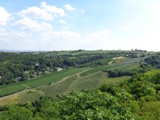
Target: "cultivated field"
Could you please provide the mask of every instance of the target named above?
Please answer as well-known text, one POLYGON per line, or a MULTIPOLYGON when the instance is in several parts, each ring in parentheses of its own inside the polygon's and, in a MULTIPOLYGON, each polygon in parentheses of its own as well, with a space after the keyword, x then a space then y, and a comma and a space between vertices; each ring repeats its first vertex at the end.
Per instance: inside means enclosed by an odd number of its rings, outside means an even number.
MULTIPOLYGON (((57 72, 51 73, 52 74, 47 74, 41 77, 26 81, 8 85, 2 86, 0 86, 0 96, 5 96, 0 98, 0 106, 5 105, 11 103, 20 103, 22 104, 28 101, 35 102, 39 97, 44 96, 48 96, 52 97, 57 95, 60 94, 67 94, 73 91, 79 91, 89 89, 94 89, 99 87, 103 84, 109 84, 118 82, 129 79, 130 78, 129 76, 125 76, 113 78, 108 78, 107 72, 106 71, 110 69, 131 69, 138 68, 139 66, 139 62, 145 58, 136 58, 134 59, 127 59, 124 61, 119 61, 108 65, 90 68, 71 68, 57 72), (19 92, 19 91, 23 91, 24 92, 19 92), (7 96, 5 95, 9 95, 11 96, 7 96), (17 94, 12 94, 15 93, 17 94)), ((83 53, 87 51, 80 51, 80 53, 83 53)), ((79 52, 75 52, 74 54, 78 53, 79 52)), ((63 53, 66 54, 66 52, 63 53)))
POLYGON ((33 88, 49 84, 57 82, 64 78, 68 76, 71 76, 75 74, 83 71, 87 69, 85 68, 71 68, 73 69, 69 69, 58 72, 56 72, 49 74, 43 76, 38 78, 22 82, 17 83, 4 86, 0 86, 0 96, 3 96, 15 93, 20 91, 23 90, 31 88, 33 88))

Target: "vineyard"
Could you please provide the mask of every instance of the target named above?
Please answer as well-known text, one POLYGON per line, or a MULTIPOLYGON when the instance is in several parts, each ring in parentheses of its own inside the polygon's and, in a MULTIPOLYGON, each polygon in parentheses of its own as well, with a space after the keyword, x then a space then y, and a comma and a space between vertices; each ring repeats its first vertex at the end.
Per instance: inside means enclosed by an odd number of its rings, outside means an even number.
POLYGON ((70 69, 58 72, 56 72, 49 74, 43 76, 35 79, 22 82, 12 84, 4 86, 0 86, 0 96, 3 96, 11 94, 18 92, 22 90, 28 89, 28 87, 30 88, 34 88, 40 86, 46 85, 51 83, 55 83, 68 76, 71 76, 75 74, 83 71, 87 69, 85 68, 78 68, 74 69, 70 69))
POLYGON ((66 93, 70 93, 72 91, 79 91, 89 89, 95 89, 96 88, 99 81, 100 75, 102 73, 99 72, 91 75, 90 75, 80 78, 75 81, 74 82, 67 91, 66 93))
MULTIPOLYGON (((90 89, 94 89, 98 88, 103 84, 109 84, 118 82, 123 81, 130 78, 129 76, 125 76, 112 78, 108 78, 107 72, 102 72, 102 70, 118 68, 126 68, 130 69, 135 67, 138 65, 135 63, 131 63, 133 64, 120 64, 116 65, 116 64, 100 67, 96 67, 91 69, 86 68, 80 69, 71 69, 55 73, 44 76, 39 78, 32 81, 28 81, 12 85, 12 87, 6 88, 1 89, 0 95, 4 95, 8 93, 21 91, 22 90, 26 90, 26 92, 25 92, 14 99, 6 99, 5 101, 8 101, 7 104, 12 103, 18 103, 22 104, 27 102, 28 101, 33 102, 40 98, 40 96, 48 96, 52 97, 55 96, 59 94, 68 94, 72 92, 73 91, 80 91, 90 89)), ((2 106, 3 105, 6 103, 3 101, 5 100, 0 100, 2 106)))
POLYGON ((37 92, 30 91, 28 92, 21 97, 19 101, 20 104, 23 104, 27 102, 27 101, 34 102, 38 99, 41 98, 39 97, 43 95, 42 94, 37 92))
POLYGON ((47 87, 40 88, 39 90, 43 92, 45 96, 54 96, 58 94, 62 94, 66 92, 66 91, 70 86, 76 79, 76 76, 72 76, 72 77, 66 79, 61 82, 57 83, 58 84, 51 85, 47 87))
POLYGON ((0 86, 0 96, 4 96, 6 95, 13 94, 9 96, 11 97, 9 98, 0 99, 0 105, 3 105, 13 103, 20 103, 22 104, 28 101, 33 102, 40 98, 41 96, 45 96, 54 97, 54 96, 63 94, 65 95, 70 93, 73 91, 80 91, 84 90, 95 89, 101 87, 102 84, 111 84, 122 81, 127 80, 131 77, 127 76, 113 77, 114 78, 108 77, 107 70, 122 69, 126 69, 131 70, 139 67, 139 63, 143 58, 137 58, 135 59, 128 59, 125 61, 119 61, 119 59, 117 63, 97 67, 89 68, 72 68, 58 72, 50 73, 52 74, 47 74, 41 77, 26 81, 8 85, 4 86, 0 86), (18 92, 16 96, 12 93, 14 93, 25 90, 24 91, 23 93, 19 93, 18 92), (14 99, 10 99, 13 96, 14 99))

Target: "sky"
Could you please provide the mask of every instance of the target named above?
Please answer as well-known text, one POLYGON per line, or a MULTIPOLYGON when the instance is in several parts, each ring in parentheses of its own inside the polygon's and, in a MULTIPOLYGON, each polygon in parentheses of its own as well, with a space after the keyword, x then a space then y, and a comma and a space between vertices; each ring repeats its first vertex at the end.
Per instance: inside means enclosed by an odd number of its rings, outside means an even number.
POLYGON ((20 0, 0 0, 0 50, 28 50, 43 51, 66 50, 76 50, 80 49, 91 50, 97 50, 101 49, 106 50, 125 50, 138 49, 152 51, 160 51, 159 42, 160 44, 160 0, 20 0))

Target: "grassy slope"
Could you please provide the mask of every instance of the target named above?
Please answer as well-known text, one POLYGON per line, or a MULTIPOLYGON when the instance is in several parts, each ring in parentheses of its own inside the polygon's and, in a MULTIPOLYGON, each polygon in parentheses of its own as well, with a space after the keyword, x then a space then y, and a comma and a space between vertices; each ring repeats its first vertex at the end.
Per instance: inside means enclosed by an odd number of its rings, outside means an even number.
MULTIPOLYGON (((42 76, 42 77, 26 81, 18 83, 8 85, 4 86, 0 86, 0 96, 2 96, 18 92, 19 91, 26 89, 40 86, 49 84, 50 83, 58 82, 59 81, 65 77, 73 75, 86 69, 87 68, 71 68, 73 69, 63 70, 65 71, 56 72, 46 75, 42 76)), ((121 68, 119 67, 123 68, 130 67, 138 63, 135 62, 139 62, 142 58, 138 58, 138 59, 129 60, 124 62, 121 62, 105 66, 97 67, 91 69, 87 71, 80 74, 82 77, 85 76, 95 73, 99 71, 115 68, 121 68)))
MULTIPOLYGON (((121 50, 86 50, 76 51, 78 50, 74 51, 68 51, 64 50, 62 51, 55 51, 41 52, 35 52, 32 54, 42 54, 48 56, 52 56, 67 55, 73 55, 73 56, 77 55, 81 55, 94 54, 103 54, 111 52, 123 53, 121 52, 126 53, 136 53, 139 57, 143 54, 148 55, 149 53, 147 52, 140 52, 136 51, 124 50, 119 51, 121 50)), ((150 54, 155 54, 152 52, 151 51, 150 54)))
MULTIPOLYGON (((98 87, 101 83, 100 84, 101 80, 103 84, 104 81, 108 84, 112 83, 113 82, 117 82, 124 79, 125 79, 129 78, 125 76, 124 77, 112 78, 108 78, 107 75, 105 76, 101 73, 95 74, 103 70, 119 68, 130 68, 134 66, 138 66, 138 62, 139 62, 144 58, 135 58, 137 59, 128 60, 120 62, 115 63, 110 65, 98 67, 93 68, 80 74, 80 76, 81 78, 72 79, 72 78, 62 82, 61 84, 56 84, 57 86, 51 85, 53 86, 48 86, 44 89, 39 90, 42 91, 45 95, 49 95, 49 97, 52 93, 53 95, 57 94, 61 94, 68 93, 73 90, 92 89, 98 87), (101 79, 103 78, 99 78, 103 76, 105 78, 101 79)), ((39 86, 48 85, 51 83, 55 83, 59 81, 68 76, 71 76, 82 71, 86 70, 88 68, 84 68, 78 69, 76 68, 72 69, 74 68, 62 71, 49 74, 32 80, 26 81, 19 83, 4 86, 0 86, 0 96, 2 96, 14 93, 25 89, 39 87, 39 86)), ((71 54, 77 55, 75 54, 84 54, 89 52, 87 51, 79 51, 81 52, 75 52, 71 54)), ((57 52, 53 54, 66 54, 66 53, 70 54, 71 52, 72 51, 66 51, 62 52, 57 52)), ((103 51, 99 50, 100 51, 88 51, 91 53, 105 52, 107 51, 103 51)), ((33 96, 33 93, 31 94, 32 93, 25 95, 21 98, 23 99, 24 96, 24 100, 27 95, 29 96, 33 96)))
POLYGON ((66 92, 66 94, 71 92, 72 91, 79 91, 87 89, 93 89, 97 88, 97 84, 98 85, 101 73, 102 72, 98 72, 98 73, 93 74, 77 79, 76 79, 66 92))
POLYGON ((107 74, 108 73, 99 71, 99 72, 94 73, 87 76, 82 77, 74 76, 68 78, 64 80, 61 81, 63 82, 59 82, 59 83, 47 86, 44 86, 40 88, 35 89, 40 92, 27 92, 29 93, 22 95, 24 96, 20 99, 20 103, 24 103, 28 101, 33 101, 39 98, 37 97, 41 97, 39 96, 41 95, 37 93, 44 93, 42 95, 48 96, 52 97, 57 95, 60 94, 67 94, 73 91, 79 91, 89 89, 94 89, 101 86, 101 84, 105 84, 103 83, 109 84, 119 82, 126 80, 130 78, 129 76, 125 76, 113 78, 108 78, 107 74), (35 98, 33 98, 33 96, 35 93, 35 98))
POLYGON ((109 69, 122 68, 127 68, 137 65, 137 63, 138 63, 140 59, 135 59, 135 61, 131 60, 123 62, 115 63, 116 64, 111 64, 106 66, 98 67, 93 68, 87 71, 80 74, 82 76, 86 76, 90 74, 92 74, 99 71, 105 71, 109 69))
POLYGON ((101 73, 100 81, 98 86, 100 87, 102 84, 110 84, 123 81, 126 80, 127 80, 131 77, 129 76, 123 76, 119 77, 109 78, 108 77, 106 72, 102 72, 104 73, 101 73))
POLYGON ((49 74, 43 76, 38 78, 22 82, 8 85, 4 86, 0 86, 0 96, 2 96, 18 92, 19 91, 26 89, 40 86, 49 84, 50 83, 54 83, 60 81, 62 78, 73 75, 86 69, 87 68, 73 68, 75 69, 70 69, 58 72, 56 72, 49 74))
POLYGON ((63 81, 58 83, 59 84, 50 85, 52 86, 45 87, 38 89, 40 90, 45 93, 43 94, 46 96, 54 96, 58 94, 62 94, 66 92, 70 85, 75 81, 77 77, 75 76, 71 76, 73 77, 67 78, 67 79, 63 81))
POLYGON ((35 91, 36 92, 28 92, 23 95, 18 101, 18 103, 23 104, 27 102, 27 101, 34 102, 38 99, 41 97, 39 96, 43 96, 41 94, 35 91))

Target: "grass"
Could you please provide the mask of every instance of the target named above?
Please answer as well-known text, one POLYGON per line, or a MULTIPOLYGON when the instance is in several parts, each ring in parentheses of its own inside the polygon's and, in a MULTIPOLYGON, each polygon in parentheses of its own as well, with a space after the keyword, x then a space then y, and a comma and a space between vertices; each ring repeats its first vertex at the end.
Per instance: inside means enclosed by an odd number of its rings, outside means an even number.
POLYGON ((130 78, 132 77, 128 76, 123 76, 119 77, 109 78, 108 77, 106 72, 102 72, 101 75, 100 80, 98 86, 99 87, 103 84, 110 84, 124 81, 129 79, 130 78))
POLYGON ((2 99, 0 97, 0 106, 5 106, 6 105, 19 103, 18 102, 21 96, 21 94, 15 94, 11 96, 8 96, 2 99))
POLYGON ((101 85, 106 83, 106 81, 107 77, 108 79, 107 74, 106 72, 102 72, 100 78, 98 85, 99 88, 101 85))
POLYGON ((37 87, 43 85, 49 84, 50 83, 54 83, 59 81, 65 77, 74 75, 75 74, 81 72, 87 68, 73 68, 71 69, 65 70, 58 72, 54 72, 56 73, 46 75, 41 77, 42 78, 35 79, 34 81, 26 83, 27 86, 33 87, 37 87))
POLYGON ((45 54, 47 56, 55 56, 66 55, 70 55, 71 53, 71 51, 56 51, 52 52, 46 52, 42 53, 45 54))
POLYGON ((19 101, 20 104, 23 104, 27 102, 27 101, 32 102, 34 102, 40 98, 40 96, 42 96, 40 93, 36 92, 29 92, 25 94, 24 94, 19 101))
MULTIPOLYGON (((57 82, 64 78, 68 76, 71 76, 75 74, 88 69, 89 68, 73 68, 65 70, 58 72, 56 72, 49 74, 43 76, 38 78, 26 81, 13 84, 2 86, 0 86, 0 96, 3 96, 15 93, 25 89, 38 87, 39 86, 46 85, 48 84, 57 82)), ((138 59, 129 60, 114 64, 112 64, 105 66, 101 66, 89 69, 89 70, 84 72, 79 75, 82 77, 84 77, 91 74, 101 71, 105 71, 109 69, 113 69, 117 68, 120 69, 127 68, 131 68, 138 67, 137 64, 142 58, 136 58, 138 59)))
POLYGON ((1 86, 0 87, 0 96, 3 96, 15 93, 20 91, 26 89, 26 87, 20 84, 9 84, 11 85, 1 86))
POLYGON ((98 83, 99 83, 99 79, 101 75, 101 72, 100 72, 90 75, 80 78, 73 82, 73 83, 67 91, 66 93, 70 93, 72 91, 79 91, 87 89, 95 89, 96 88, 98 83))
POLYGON ((105 71, 109 69, 118 69, 129 68, 133 66, 134 66, 138 67, 135 65, 139 64, 139 62, 143 59, 145 58, 136 58, 134 59, 129 59, 126 61, 119 62, 117 63, 104 66, 95 67, 87 71, 80 74, 82 77, 86 76, 90 74, 92 74, 99 71, 105 71))
POLYGON ((128 76, 120 76, 122 77, 109 78, 106 79, 106 84, 116 83, 117 82, 121 82, 129 79, 130 78, 132 77, 128 76))
POLYGON ((80 74, 82 77, 92 74, 99 71, 105 71, 109 69, 116 68, 117 66, 117 68, 124 65, 125 64, 119 64, 121 65, 115 64, 110 64, 112 65, 102 66, 96 67, 89 70, 80 74))
POLYGON ((47 85, 48 84, 57 82, 64 78, 64 77, 71 76, 82 71, 86 70, 86 68, 71 68, 73 69, 69 69, 58 72, 56 72, 49 74, 43 76, 38 78, 26 81, 13 84, 2 86, 0 86, 0 96, 3 96, 15 93, 25 89, 28 89, 28 87, 32 88, 44 85, 47 85))
MULTIPOLYGON (((128 52, 132 52, 129 50, 120 50, 122 51, 116 50, 84 50, 78 51, 80 50, 73 51, 69 51, 65 50, 63 51, 53 51, 39 52, 35 52, 32 54, 42 54, 48 56, 52 56, 67 55, 71 55, 75 56, 80 55, 84 55, 99 54, 105 54, 111 52, 121 52, 119 53, 123 52, 127 53, 128 52)), ((140 54, 139 51, 138 53, 140 54)))
POLYGON ((36 88, 29 89, 27 90, 28 92, 24 91, 26 92, 14 94, 9 97, 8 98, 8 95, 6 99, 0 99, 0 105, 15 103, 18 103, 23 104, 27 102, 27 101, 32 102, 36 101, 40 96, 48 96, 52 97, 57 95, 60 94, 67 94, 73 91, 79 91, 89 89, 95 89, 99 87, 103 84, 105 83, 108 84, 119 82, 126 80, 130 78, 129 76, 125 76, 112 78, 108 78, 107 74, 108 73, 99 71, 99 72, 94 73, 83 77, 82 78, 79 74, 65 78, 60 81, 56 83, 53 83, 49 85, 43 86, 36 88))
POLYGON ((54 96, 58 94, 64 94, 72 83, 76 80, 77 76, 73 76, 71 77, 70 77, 63 81, 53 85, 45 87, 38 89, 40 90, 45 93, 43 94, 46 96, 54 96))

